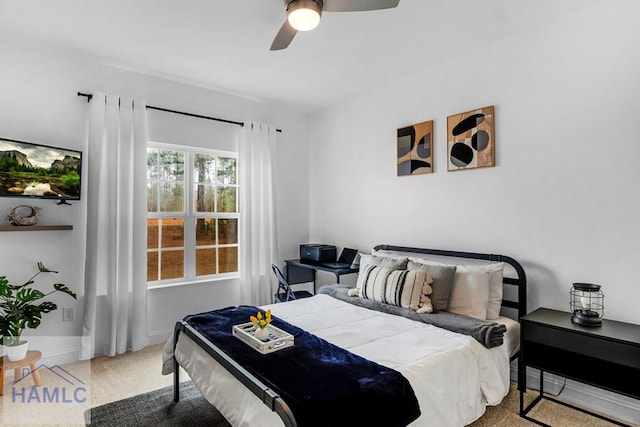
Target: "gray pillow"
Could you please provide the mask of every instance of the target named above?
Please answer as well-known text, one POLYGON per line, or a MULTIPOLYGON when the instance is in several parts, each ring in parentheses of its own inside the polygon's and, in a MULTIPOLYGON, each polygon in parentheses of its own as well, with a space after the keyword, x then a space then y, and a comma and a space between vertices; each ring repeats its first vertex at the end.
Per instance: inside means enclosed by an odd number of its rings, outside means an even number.
POLYGON ((361 290, 363 288, 365 279, 363 273, 366 269, 368 265, 372 265, 393 270, 403 270, 407 269, 408 258, 393 258, 382 256, 378 256, 366 254, 360 254, 359 274, 356 285, 357 289, 361 290))
POLYGON ((393 257, 379 256, 368 254, 360 254, 359 267, 362 272, 368 265, 373 265, 394 270, 402 270, 407 269, 408 257, 393 257))
POLYGON ((433 290, 431 296, 432 304, 435 311, 447 310, 449 305, 449 301, 453 284, 454 277, 457 267, 454 265, 437 265, 427 264, 422 262, 408 261, 407 268, 409 270, 416 270, 421 269, 427 271, 433 280, 431 286, 433 290))

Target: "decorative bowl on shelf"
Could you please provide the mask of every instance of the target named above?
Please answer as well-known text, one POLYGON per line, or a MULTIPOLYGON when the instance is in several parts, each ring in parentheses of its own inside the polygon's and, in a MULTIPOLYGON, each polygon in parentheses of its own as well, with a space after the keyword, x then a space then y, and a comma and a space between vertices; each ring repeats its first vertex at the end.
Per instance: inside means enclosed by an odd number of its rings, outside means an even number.
POLYGON ((38 212, 41 208, 25 205, 19 205, 10 209, 7 213, 7 217, 11 225, 18 226, 30 226, 34 225, 38 222, 39 218, 38 212))

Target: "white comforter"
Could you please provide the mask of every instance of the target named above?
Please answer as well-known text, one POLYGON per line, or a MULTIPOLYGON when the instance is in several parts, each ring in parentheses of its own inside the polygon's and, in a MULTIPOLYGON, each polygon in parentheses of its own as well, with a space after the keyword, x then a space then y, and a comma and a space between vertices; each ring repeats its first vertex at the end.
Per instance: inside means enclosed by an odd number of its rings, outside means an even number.
MULTIPOLYGON (((479 418, 485 411, 486 406, 499 404, 509 391, 509 357, 505 345, 489 350, 470 337, 404 318, 363 308, 321 294, 313 297, 264 307, 271 309, 274 315, 361 356, 401 372, 411 383, 420 405, 421 415, 411 426, 464 426, 479 418)), ((176 351, 176 358, 206 398, 235 426, 283 426, 279 416, 270 410, 252 393, 185 335, 180 334, 176 351)), ((171 359, 174 342, 171 338, 164 347, 163 374, 172 373, 171 359)))

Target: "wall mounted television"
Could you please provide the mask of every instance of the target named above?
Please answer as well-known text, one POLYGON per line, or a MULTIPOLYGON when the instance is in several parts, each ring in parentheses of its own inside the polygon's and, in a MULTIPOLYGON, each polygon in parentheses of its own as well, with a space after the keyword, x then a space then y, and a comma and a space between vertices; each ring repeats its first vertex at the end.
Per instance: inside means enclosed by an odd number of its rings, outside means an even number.
POLYGON ((82 175, 82 152, 74 150, 9 139, 0 137, 0 197, 35 198, 59 200, 60 204, 66 204, 70 200, 80 200, 82 175))

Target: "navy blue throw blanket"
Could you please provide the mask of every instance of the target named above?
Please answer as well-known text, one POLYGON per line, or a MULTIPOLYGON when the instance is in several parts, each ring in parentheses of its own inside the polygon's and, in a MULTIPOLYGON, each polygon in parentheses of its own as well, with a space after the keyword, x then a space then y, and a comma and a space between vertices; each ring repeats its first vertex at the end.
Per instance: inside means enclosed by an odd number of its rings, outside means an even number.
POLYGON ((388 427, 405 426, 420 416, 420 408, 409 381, 398 372, 361 357, 273 316, 272 324, 294 336, 294 346, 264 355, 253 349, 232 334, 232 326, 249 322, 249 317, 257 314, 258 308, 250 306, 240 306, 221 309, 185 317, 185 321, 251 373, 281 396, 291 409, 300 427, 352 426, 359 425, 388 427))

